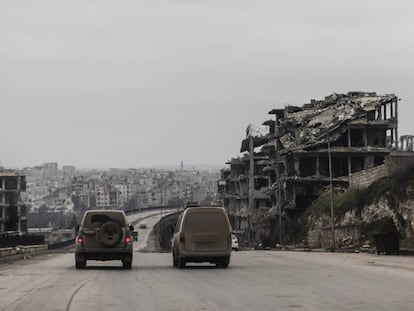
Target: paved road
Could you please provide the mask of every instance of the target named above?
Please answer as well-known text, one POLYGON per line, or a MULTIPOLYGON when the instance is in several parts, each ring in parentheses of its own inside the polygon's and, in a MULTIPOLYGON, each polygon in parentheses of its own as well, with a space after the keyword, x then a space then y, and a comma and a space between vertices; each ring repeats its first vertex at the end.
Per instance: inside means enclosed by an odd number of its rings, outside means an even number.
POLYGON ((171 254, 145 253, 135 252, 132 270, 122 270, 120 262, 88 262, 87 270, 74 270, 74 254, 49 254, 0 266, 0 310, 414 310, 414 272, 411 258, 401 258, 407 261, 406 269, 385 265, 389 260, 401 263, 399 258, 391 257, 381 257, 382 262, 372 255, 355 254, 307 253, 255 251, 257 252, 234 252, 229 269, 217 269, 211 265, 190 265, 182 270, 171 267, 171 254))
POLYGON ((135 214, 127 215, 127 219, 129 223, 135 223, 135 230, 138 231, 138 241, 134 242, 134 250, 142 250, 146 247, 149 235, 151 231, 154 226, 161 218, 161 217, 166 215, 177 211, 177 209, 168 209, 161 211, 149 211, 135 214), (145 229, 140 229, 139 226, 140 223, 145 223, 148 227, 145 229))
POLYGON ((380 256, 362 254, 311 253, 259 251, 251 252, 233 252, 229 269, 217 269, 211 264, 193 264, 181 270, 172 268, 171 254, 143 253, 138 251, 145 247, 147 237, 152 227, 161 216, 157 212, 131 216, 129 222, 144 217, 149 229, 139 229, 139 242, 134 243, 134 258, 132 270, 123 270, 120 262, 101 262, 89 261, 87 270, 74 270, 74 253, 58 253, 48 254, 8 264, 0 264, 0 310, 414 310, 414 257, 380 256))

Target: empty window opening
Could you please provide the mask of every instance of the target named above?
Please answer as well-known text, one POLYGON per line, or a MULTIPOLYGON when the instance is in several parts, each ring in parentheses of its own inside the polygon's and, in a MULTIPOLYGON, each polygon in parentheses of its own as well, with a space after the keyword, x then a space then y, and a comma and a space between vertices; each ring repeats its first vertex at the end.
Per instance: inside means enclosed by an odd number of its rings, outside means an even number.
POLYGON ((392 107, 393 103, 389 103, 385 104, 386 119, 389 120, 393 118, 393 114, 392 107))
POLYGON ((335 177, 346 176, 349 174, 348 165, 348 160, 347 158, 339 157, 337 158, 333 158, 332 161, 332 176, 335 177))
POLYGON ((335 141, 331 143, 332 146, 339 147, 348 147, 348 133, 346 132, 344 133, 342 133, 340 137, 335 141))
POLYGON ((371 111, 368 111, 367 114, 367 120, 370 121, 374 121, 376 116, 375 110, 371 111))
POLYGON ((299 175, 302 177, 316 175, 316 158, 304 157, 299 159, 299 175))
POLYGON ((383 156, 378 156, 374 157, 374 167, 377 166, 384 164, 385 160, 385 157, 383 156))
POLYGON ((254 181, 254 189, 257 190, 261 189, 262 188, 268 187, 268 179, 266 178, 256 178, 254 181))
POLYGON ((255 208, 268 208, 272 207, 270 205, 270 200, 267 199, 263 200, 256 199, 255 202, 255 208))
POLYGON ((263 172, 265 171, 263 171, 266 166, 264 165, 256 165, 255 170, 255 175, 267 175, 263 172))
POLYGON ((8 190, 17 190, 17 179, 15 178, 9 178, 5 180, 5 189, 8 190))
POLYGON ((386 134, 385 130, 368 130, 367 133, 367 142, 368 146, 381 147, 386 147, 386 134))
POLYGON ((351 173, 355 173, 364 170, 365 161, 364 157, 352 157, 351 160, 351 173))
POLYGON ((319 174, 323 176, 329 176, 329 158, 327 157, 320 157, 319 160, 319 174))
POLYGON ((362 129, 352 129, 350 130, 351 138, 351 146, 354 147, 361 147, 365 146, 364 137, 364 130, 362 129))

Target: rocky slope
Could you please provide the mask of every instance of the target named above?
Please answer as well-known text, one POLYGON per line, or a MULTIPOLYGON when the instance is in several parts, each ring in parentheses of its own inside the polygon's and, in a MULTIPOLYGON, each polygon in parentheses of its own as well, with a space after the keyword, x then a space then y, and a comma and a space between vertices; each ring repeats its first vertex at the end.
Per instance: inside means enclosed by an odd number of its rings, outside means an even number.
MULTIPOLYGON (((414 247, 414 166, 406 170, 378 180, 366 189, 349 189, 345 191, 339 189, 335 190, 333 201, 336 232, 336 241, 339 246, 347 243, 355 246, 359 246, 373 240, 371 235, 378 233, 397 232, 401 238, 401 247, 414 247)), ((302 233, 311 246, 323 245, 330 227, 330 193, 328 192, 315 201, 312 205, 303 215, 300 221, 303 228, 302 233)))

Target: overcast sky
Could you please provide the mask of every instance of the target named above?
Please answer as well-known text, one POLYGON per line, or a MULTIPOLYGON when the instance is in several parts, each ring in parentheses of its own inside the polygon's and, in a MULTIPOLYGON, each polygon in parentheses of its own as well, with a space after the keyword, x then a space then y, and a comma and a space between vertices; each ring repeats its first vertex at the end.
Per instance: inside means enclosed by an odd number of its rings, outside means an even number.
POLYGON ((414 134, 414 34, 414 1, 311 0, 296 1, 232 0, 163 0, 122 0, 34 1, 0 0, 0 158, 2 166, 11 167, 33 166, 51 161, 81 167, 141 167, 154 165, 188 163, 220 164, 237 155, 248 123, 259 124, 272 117, 267 113, 273 108, 308 103, 312 98, 321 99, 334 92, 343 93, 353 90, 374 91, 378 93, 394 93, 400 97, 400 134, 414 134))

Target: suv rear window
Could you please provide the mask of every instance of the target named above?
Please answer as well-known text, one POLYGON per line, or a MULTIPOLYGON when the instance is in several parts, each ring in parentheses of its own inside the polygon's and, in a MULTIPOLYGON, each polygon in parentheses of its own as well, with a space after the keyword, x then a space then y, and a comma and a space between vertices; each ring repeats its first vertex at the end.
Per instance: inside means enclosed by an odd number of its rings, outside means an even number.
POLYGON ((112 212, 112 213, 99 214, 95 213, 89 213, 85 215, 84 226, 88 228, 92 228, 99 227, 106 222, 111 221, 113 221, 117 223, 122 226, 125 226, 125 221, 124 217, 122 213, 116 213, 112 212))

